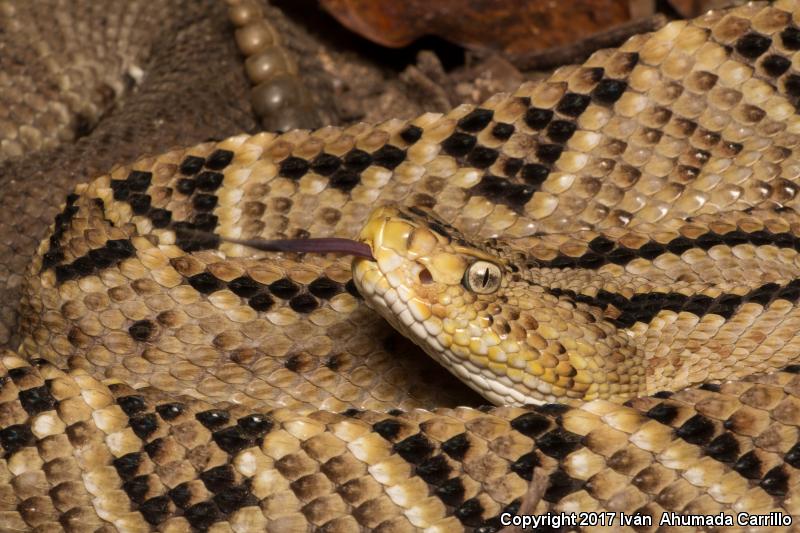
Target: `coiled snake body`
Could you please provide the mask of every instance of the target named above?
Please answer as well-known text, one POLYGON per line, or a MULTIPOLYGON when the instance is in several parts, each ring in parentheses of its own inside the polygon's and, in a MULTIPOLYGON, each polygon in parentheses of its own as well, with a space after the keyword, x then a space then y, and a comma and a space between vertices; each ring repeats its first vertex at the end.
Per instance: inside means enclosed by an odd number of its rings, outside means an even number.
POLYGON ((498 95, 480 106, 379 125, 235 137, 140 159, 78 187, 67 200, 26 275, 21 315, 22 346, 2 357, 0 397, 0 523, 5 531, 185 531, 328 531, 498 531, 503 513, 605 511, 654 517, 653 531, 664 513, 683 515, 798 513, 800 399, 796 339, 800 318, 798 184, 800 76, 797 69, 800 5, 783 0, 772 5, 754 4, 672 24, 507 95, 498 95), (373 259, 307 255, 263 253, 225 239, 308 237, 357 238, 371 246, 373 259), (445 373, 396 334, 365 303, 499 407, 482 408, 445 373), (526 496, 535 471, 546 482, 540 493, 526 496))

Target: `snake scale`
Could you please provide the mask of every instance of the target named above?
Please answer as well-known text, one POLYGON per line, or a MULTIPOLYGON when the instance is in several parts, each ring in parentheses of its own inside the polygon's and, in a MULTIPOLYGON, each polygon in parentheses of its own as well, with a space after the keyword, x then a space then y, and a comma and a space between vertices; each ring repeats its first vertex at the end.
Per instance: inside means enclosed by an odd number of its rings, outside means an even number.
MULTIPOLYGON (((601 511, 655 518, 650 526, 613 525, 616 531, 697 531, 704 525, 659 525, 660 517, 749 513, 760 524, 734 524, 730 530, 787 530, 770 512, 797 516, 800 476, 800 365, 796 364, 800 318, 798 175, 800 80, 800 4, 783 0, 769 5, 757 3, 674 23, 509 93, 450 112, 379 124, 235 136, 122 163, 70 193, 24 277, 18 350, 0 356, 0 528, 4 531, 498 531, 509 515, 601 511), (370 246, 372 258, 256 251, 231 240, 352 238, 370 246), (497 405, 484 407, 443 366, 497 405)), ((537 530, 609 530, 596 524, 550 525, 537 530)))

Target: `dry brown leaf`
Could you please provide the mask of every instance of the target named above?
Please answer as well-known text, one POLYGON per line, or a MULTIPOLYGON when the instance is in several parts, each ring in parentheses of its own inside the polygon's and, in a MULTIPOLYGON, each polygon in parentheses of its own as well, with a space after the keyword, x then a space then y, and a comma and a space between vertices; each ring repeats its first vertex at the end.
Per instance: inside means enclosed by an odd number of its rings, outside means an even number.
MULTIPOLYGON (((381 45, 392 47, 404 46, 424 35, 436 35, 471 49, 501 51, 510 55, 523 54, 576 42, 586 37, 630 21, 632 17, 642 16, 642 1, 636 0, 421 0, 321 0, 322 6, 349 29, 381 45)), ((645 7, 645 11, 652 13, 652 7, 645 7)))

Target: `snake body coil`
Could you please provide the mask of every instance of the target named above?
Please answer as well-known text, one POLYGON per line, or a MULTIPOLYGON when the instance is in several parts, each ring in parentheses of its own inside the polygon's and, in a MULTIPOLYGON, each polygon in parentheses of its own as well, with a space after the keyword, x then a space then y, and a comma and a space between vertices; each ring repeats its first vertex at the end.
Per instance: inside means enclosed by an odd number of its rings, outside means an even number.
POLYGON ((786 530, 767 513, 796 516, 800 463, 800 388, 797 332, 800 326, 799 118, 800 5, 787 0, 768 5, 757 3, 664 27, 509 94, 496 95, 482 105, 371 126, 243 135, 168 152, 117 167, 71 194, 26 275, 18 351, 0 357, 0 480, 0 525, 8 531, 187 531, 498 531, 504 514, 605 511, 653 518, 646 531, 693 530, 696 525, 661 525, 661 516, 749 513, 757 523, 733 524, 744 530, 786 530), (308 237, 356 238, 370 245, 375 260, 258 252, 224 239, 308 237), (445 371, 390 329, 382 317, 498 407, 484 408, 445 371))

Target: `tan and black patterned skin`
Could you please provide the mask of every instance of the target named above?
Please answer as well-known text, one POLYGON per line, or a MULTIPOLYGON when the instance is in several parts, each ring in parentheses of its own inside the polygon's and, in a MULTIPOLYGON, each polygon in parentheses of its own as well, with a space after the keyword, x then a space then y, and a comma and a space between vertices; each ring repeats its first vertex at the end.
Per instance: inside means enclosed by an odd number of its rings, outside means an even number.
MULTIPOLYGON (((655 516, 653 531, 694 530, 656 526, 662 513, 701 514, 778 511, 796 517, 800 466, 796 342, 798 316, 797 105, 800 100, 800 4, 784 1, 717 12, 632 39, 618 50, 598 52, 582 66, 559 69, 551 78, 469 108, 374 126, 242 135, 121 164, 70 194, 25 276, 19 351, 2 355, 0 398, 0 523, 8 531, 498 531, 501 513, 519 511, 535 470, 547 478, 547 488, 532 512, 612 511, 655 516), (463 254, 483 254, 534 283, 529 292, 497 293, 492 333, 533 348, 530 363, 550 385, 530 398, 545 405, 483 407, 423 360, 365 305, 381 308, 367 275, 353 283, 349 259, 260 253, 219 239, 340 236, 372 242, 378 266, 390 278, 394 259, 382 256, 366 222, 375 207, 388 202, 411 206, 405 219, 463 254), (576 371, 588 369, 597 387, 586 394, 576 371)), ((464 269, 460 261, 430 261, 433 280, 464 269)), ((429 237, 406 241, 416 251, 429 237)))
POLYGON ((0 1, 0 122, 0 254, 3 258, 0 275, 0 345, 17 345, 17 311, 22 273, 58 211, 58 202, 78 183, 108 170, 114 164, 131 161, 147 153, 159 153, 174 145, 186 145, 258 129, 249 102, 249 86, 226 16, 225 4, 214 0, 195 1, 159 0, 145 2, 77 0, 0 1))

